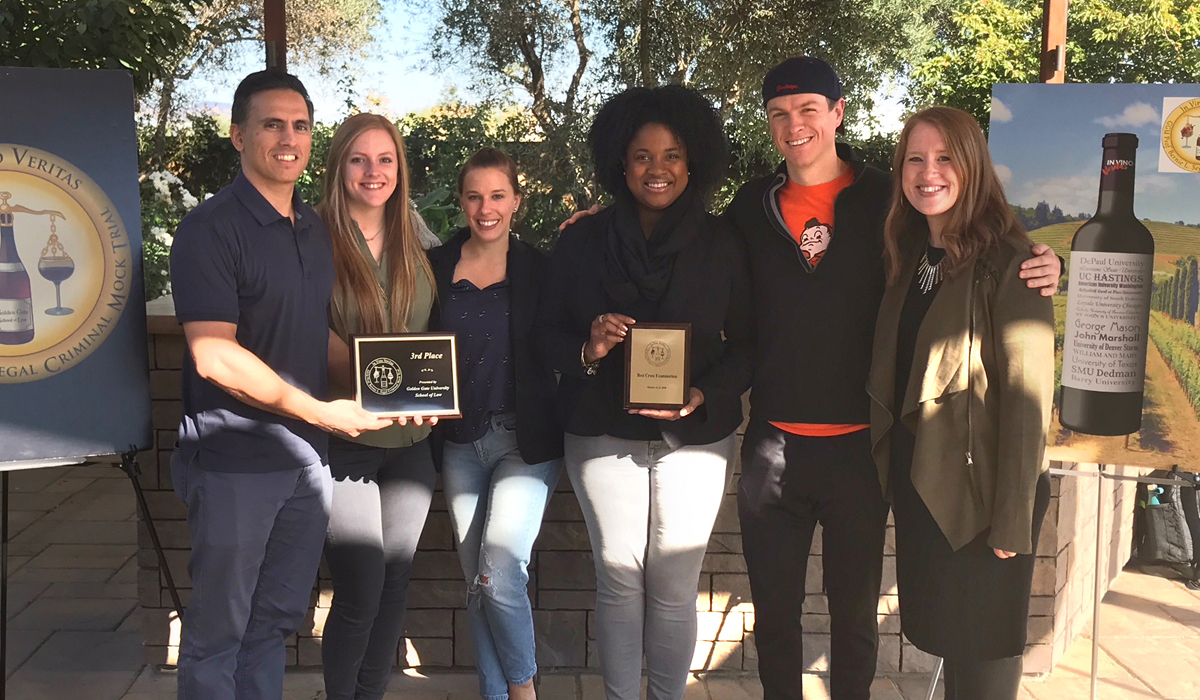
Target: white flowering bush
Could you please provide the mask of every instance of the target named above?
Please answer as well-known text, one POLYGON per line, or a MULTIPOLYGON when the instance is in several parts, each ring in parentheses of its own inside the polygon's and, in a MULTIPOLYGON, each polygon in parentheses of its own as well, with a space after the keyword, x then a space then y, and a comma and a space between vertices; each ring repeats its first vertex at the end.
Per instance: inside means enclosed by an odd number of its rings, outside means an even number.
POLYGON ((200 200, 187 189, 179 178, 170 172, 161 170, 140 174, 140 192, 143 241, 143 266, 147 301, 170 293, 169 270, 169 253, 175 230, 182 218, 192 209, 198 205, 200 200))

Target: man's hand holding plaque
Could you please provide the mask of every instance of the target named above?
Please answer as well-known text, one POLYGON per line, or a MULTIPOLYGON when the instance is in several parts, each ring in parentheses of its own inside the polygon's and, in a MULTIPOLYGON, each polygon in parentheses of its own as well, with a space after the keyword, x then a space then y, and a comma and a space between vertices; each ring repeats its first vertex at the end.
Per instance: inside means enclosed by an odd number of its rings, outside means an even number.
POLYGON ((406 333, 386 335, 360 335, 353 338, 352 347, 355 382, 355 400, 363 409, 378 416, 397 418, 402 425, 410 418, 420 425, 425 417, 432 423, 436 417, 457 417, 461 415, 457 387, 457 368, 455 334, 406 333))

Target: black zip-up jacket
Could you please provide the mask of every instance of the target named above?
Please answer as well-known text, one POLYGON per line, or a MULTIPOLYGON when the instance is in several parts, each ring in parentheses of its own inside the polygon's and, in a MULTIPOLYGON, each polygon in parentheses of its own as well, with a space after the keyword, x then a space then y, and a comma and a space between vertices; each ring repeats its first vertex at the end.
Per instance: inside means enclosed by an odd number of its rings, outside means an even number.
MULTIPOLYGON (((750 383, 753 352, 748 275, 742 243, 727 223, 710 214, 705 216, 702 235, 677 254, 669 285, 661 301, 657 321, 691 323, 691 381, 706 397, 698 411, 676 421, 657 421, 663 440, 673 448, 717 442, 734 432, 743 420, 741 397, 750 383)), ((606 435, 617 412, 623 412, 619 394, 608 390, 620 383, 625 367, 625 348, 619 345, 601 360, 597 376, 589 376, 581 363, 581 349, 590 336, 591 323, 598 315, 614 311, 601 281, 609 226, 616 209, 611 208, 567 227, 561 234, 553 252, 533 334, 534 349, 543 362, 561 373, 557 405, 566 432, 580 436, 606 435)))
POLYGON ((770 421, 831 424, 869 424, 869 401, 865 389, 870 366, 874 329, 885 285, 883 261, 883 228, 889 205, 890 180, 887 175, 862 163, 847 145, 837 145, 838 156, 854 169, 854 182, 836 196, 832 240, 821 261, 811 272, 779 211, 778 191, 787 181, 786 165, 781 165, 774 174, 743 185, 724 214, 745 240, 750 264, 756 332, 756 357, 751 398, 751 418, 770 421))
MULTIPOLYGON (((563 433, 554 408, 556 385, 553 371, 536 359, 531 344, 531 336, 542 284, 548 273, 548 258, 542 253, 512 235, 507 256, 507 275, 511 288, 510 339, 515 366, 516 389, 517 441, 522 460, 531 465, 563 456, 563 433)), ((431 249, 428 253, 437 289, 437 296, 430 317, 430 330, 441 329, 441 305, 438 300, 448 298, 455 268, 461 258, 462 246, 470 237, 469 228, 458 231, 445 245, 431 249)), ((436 463, 441 463, 441 432, 434 428, 436 463)))

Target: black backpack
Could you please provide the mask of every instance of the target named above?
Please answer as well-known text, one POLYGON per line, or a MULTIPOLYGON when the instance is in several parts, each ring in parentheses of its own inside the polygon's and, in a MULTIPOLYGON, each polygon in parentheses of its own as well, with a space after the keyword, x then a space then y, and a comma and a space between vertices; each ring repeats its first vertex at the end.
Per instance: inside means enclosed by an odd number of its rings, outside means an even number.
POLYGON ((1166 565, 1182 574, 1187 580, 1188 588, 1200 588, 1200 475, 1179 472, 1177 466, 1170 471, 1157 470, 1146 476, 1153 478, 1178 480, 1179 485, 1138 484, 1134 523, 1134 558, 1141 563, 1166 565))

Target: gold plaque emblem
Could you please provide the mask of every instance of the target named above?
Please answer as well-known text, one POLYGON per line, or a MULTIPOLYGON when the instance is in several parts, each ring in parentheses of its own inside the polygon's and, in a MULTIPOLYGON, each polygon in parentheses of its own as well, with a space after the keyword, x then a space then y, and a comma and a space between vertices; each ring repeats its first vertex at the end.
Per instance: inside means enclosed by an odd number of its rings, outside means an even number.
POLYGON ((1200 98, 1185 101, 1173 110, 1164 121, 1162 139, 1164 153, 1177 166, 1190 172, 1200 173, 1200 98))
POLYGON ((403 380, 403 373, 398 363, 388 357, 381 357, 370 361, 364 371, 364 380, 368 388, 377 395, 389 395, 395 392, 400 386, 403 380))
POLYGON ((24 145, 0 143, 0 384, 36 381, 63 372, 87 357, 107 339, 126 308, 132 289, 135 262, 126 227, 106 193, 80 169, 54 154, 24 145))
POLYGON ((644 353, 645 360, 651 365, 655 367, 661 367, 667 363, 671 357, 671 347, 664 342, 658 340, 654 340, 647 344, 644 353))

